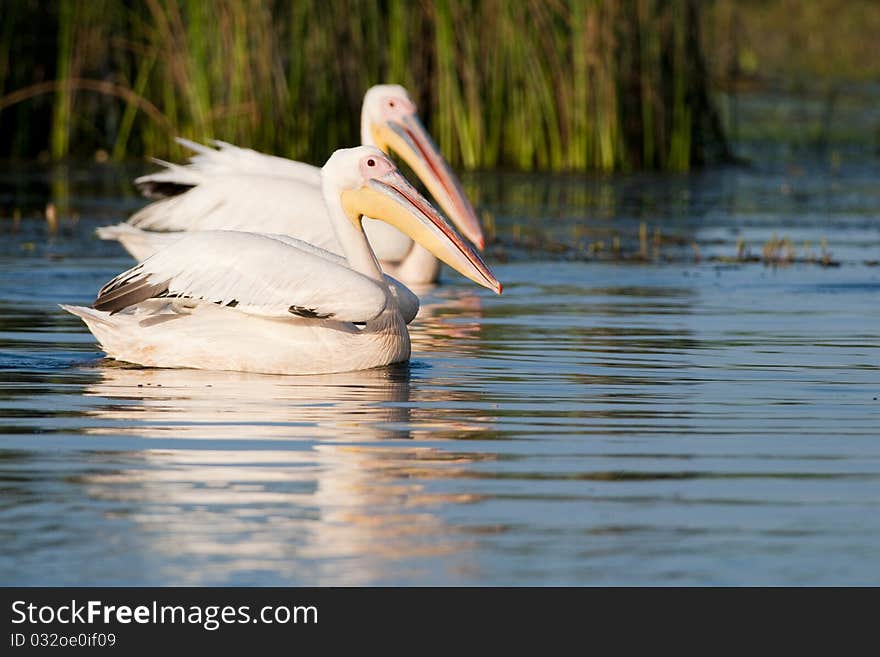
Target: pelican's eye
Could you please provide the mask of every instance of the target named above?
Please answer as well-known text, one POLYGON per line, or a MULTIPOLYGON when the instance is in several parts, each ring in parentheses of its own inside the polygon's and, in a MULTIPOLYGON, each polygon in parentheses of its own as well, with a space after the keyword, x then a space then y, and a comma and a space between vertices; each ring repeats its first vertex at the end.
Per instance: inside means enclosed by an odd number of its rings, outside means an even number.
POLYGON ((363 177, 370 179, 379 177, 395 169, 394 165, 389 161, 379 156, 373 156, 367 155, 360 161, 360 170, 363 177))

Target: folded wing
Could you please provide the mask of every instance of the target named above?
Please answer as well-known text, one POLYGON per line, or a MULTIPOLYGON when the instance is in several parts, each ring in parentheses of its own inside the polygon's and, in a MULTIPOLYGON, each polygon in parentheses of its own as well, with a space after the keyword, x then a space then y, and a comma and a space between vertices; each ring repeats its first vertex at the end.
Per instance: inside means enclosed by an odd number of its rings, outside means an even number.
POLYGON ((107 283, 100 291, 94 305, 96 309, 115 313, 150 298, 190 298, 232 307, 245 313, 278 318, 306 317, 351 322, 365 322, 377 317, 385 308, 389 298, 380 284, 350 269, 337 256, 290 238, 232 231, 206 231, 188 234, 107 283))
MULTIPOLYGON (((420 305, 419 297, 404 284, 388 274, 383 274, 385 282, 396 301, 406 324, 410 324, 415 318, 418 312, 420 305)), ((270 235, 275 239, 305 251, 314 253, 342 267, 347 267, 345 258, 337 254, 317 247, 301 240, 285 235, 270 235)))
POLYGON ((182 194, 166 198, 152 203, 133 215, 126 223, 141 230, 167 231, 241 230, 262 233, 295 235, 305 241, 327 249, 338 250, 337 242, 330 223, 326 219, 327 210, 319 187, 292 180, 268 176, 250 175, 218 175, 202 182, 182 194))
POLYGON ((195 152, 186 165, 177 165, 159 160, 155 162, 165 167, 164 170, 137 178, 134 183, 144 195, 150 198, 161 198, 181 193, 189 187, 203 183, 212 177, 223 175, 260 175, 287 178, 318 186, 320 185, 320 168, 312 165, 262 153, 220 141, 213 142, 217 148, 212 148, 178 137, 177 142, 195 152))

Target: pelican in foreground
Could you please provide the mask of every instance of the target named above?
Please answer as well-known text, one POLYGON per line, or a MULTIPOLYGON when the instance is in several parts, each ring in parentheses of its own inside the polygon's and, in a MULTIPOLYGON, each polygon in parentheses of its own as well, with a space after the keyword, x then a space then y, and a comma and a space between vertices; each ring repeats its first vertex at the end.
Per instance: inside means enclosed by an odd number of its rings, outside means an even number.
POLYGON ((336 151, 321 170, 321 187, 332 227, 344 258, 289 236, 229 231, 191 232, 109 282, 100 291, 93 308, 61 306, 83 320, 111 358, 147 366, 243 371, 282 374, 315 374, 367 369, 409 359, 410 341, 405 322, 413 316, 413 293, 383 274, 363 230, 363 216, 371 216, 393 225, 459 272, 479 284, 500 293, 501 285, 479 256, 397 170, 394 164, 375 147, 360 147, 336 151))
MULTIPOLYGON (((215 230, 237 230, 289 235, 341 255, 344 249, 334 233, 322 198, 320 168, 216 141, 217 150, 184 140, 178 140, 197 153, 186 166, 163 163, 167 169, 135 180, 146 196, 162 198, 133 215, 127 222, 98 229, 101 238, 118 240, 139 261, 181 236, 178 231, 215 230)), ((377 85, 365 94, 361 116, 362 143, 398 154, 418 176, 457 229, 482 251, 484 238, 477 215, 454 174, 419 119, 416 107, 404 88, 397 85, 377 85)), ((441 267, 437 258, 403 233, 385 223, 368 219, 364 228, 384 271, 407 283, 420 284, 436 281, 441 267)))

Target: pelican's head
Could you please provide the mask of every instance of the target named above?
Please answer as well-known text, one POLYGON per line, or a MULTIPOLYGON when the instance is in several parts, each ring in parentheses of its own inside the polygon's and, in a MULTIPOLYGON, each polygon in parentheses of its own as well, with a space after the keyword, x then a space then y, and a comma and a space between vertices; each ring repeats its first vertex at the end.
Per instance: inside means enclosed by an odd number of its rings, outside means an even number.
POLYGON ((389 157, 375 147, 362 146, 354 148, 336 150, 321 170, 326 197, 338 194, 343 211, 356 229, 362 231, 362 220, 364 216, 384 221, 409 236, 451 267, 475 282, 500 294, 502 286, 476 252, 421 194, 403 177, 389 157))
POLYGON ((456 177, 419 119, 416 106, 405 89, 398 85, 378 85, 370 88, 365 95, 362 110, 362 138, 364 144, 372 144, 386 152, 392 151, 401 157, 418 176, 461 233, 482 250, 486 244, 476 212, 464 193, 456 177))

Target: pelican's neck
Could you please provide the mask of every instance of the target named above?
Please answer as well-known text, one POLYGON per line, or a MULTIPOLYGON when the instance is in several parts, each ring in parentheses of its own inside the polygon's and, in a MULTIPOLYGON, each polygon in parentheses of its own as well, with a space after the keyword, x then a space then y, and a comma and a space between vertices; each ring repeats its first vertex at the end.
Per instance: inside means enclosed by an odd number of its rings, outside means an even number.
POLYGON ((378 282, 384 286, 384 277, 375 255, 361 227, 355 226, 345 213, 341 205, 339 190, 325 180, 322 185, 325 203, 329 211, 330 221, 338 242, 349 265, 352 269, 378 282))
POLYGON ((361 118, 361 144, 367 146, 376 146, 370 127, 370 121, 365 107, 362 107, 361 118))

